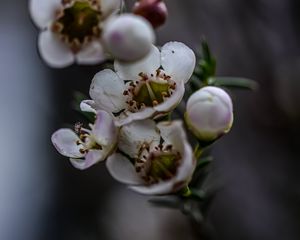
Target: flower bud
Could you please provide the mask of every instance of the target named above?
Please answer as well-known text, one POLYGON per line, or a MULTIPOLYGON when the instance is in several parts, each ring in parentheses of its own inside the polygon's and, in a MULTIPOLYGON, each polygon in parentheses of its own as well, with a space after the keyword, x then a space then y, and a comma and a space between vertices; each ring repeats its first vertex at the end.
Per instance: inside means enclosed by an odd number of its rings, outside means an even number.
POLYGON ((155 36, 154 31, 151 25, 142 17, 131 14, 124 14, 120 16, 112 19, 111 19, 104 28, 103 37, 104 43, 107 49, 113 56, 119 60, 124 61, 135 61, 140 59, 147 55, 150 51, 155 40, 155 36))
POLYGON ((209 86, 201 89, 194 93, 189 99, 187 103, 187 108, 185 116, 185 119, 188 126, 193 132, 198 139, 207 142, 213 141, 224 134, 228 132, 231 128, 233 121, 233 110, 232 101, 229 95, 223 90, 219 88, 209 86))
POLYGON ((152 25, 155 29, 156 28, 164 24, 166 20, 168 15, 168 11, 165 3, 161 0, 141 0, 136 2, 133 8, 133 13, 142 16, 148 20, 152 25))

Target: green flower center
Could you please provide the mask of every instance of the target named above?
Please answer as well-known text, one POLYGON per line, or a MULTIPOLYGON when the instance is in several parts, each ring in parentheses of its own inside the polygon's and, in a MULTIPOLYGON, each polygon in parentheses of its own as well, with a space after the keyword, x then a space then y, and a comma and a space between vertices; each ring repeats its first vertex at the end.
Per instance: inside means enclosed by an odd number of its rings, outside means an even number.
POLYGON ((176 88, 176 82, 172 81, 170 76, 165 75, 162 70, 158 70, 155 77, 152 73, 150 77, 144 73, 140 73, 141 80, 134 82, 130 82, 129 87, 124 93, 125 96, 128 96, 127 104, 129 105, 129 109, 131 112, 135 112, 145 107, 153 107, 164 102, 168 98, 173 94, 173 92, 176 88))
POLYGON ((57 19, 52 26, 52 30, 60 35, 63 41, 67 43, 71 47, 74 52, 79 51, 83 44, 84 44, 99 36, 100 34, 100 29, 99 25, 101 18, 100 6, 97 7, 94 2, 86 0, 80 1, 78 0, 66 5, 64 9, 59 15, 57 19))
POLYGON ((102 146, 96 142, 95 138, 92 134, 91 136, 91 131, 83 128, 81 123, 76 123, 75 126, 75 131, 78 135, 80 140, 79 140, 75 143, 79 146, 80 145, 81 147, 79 151, 83 154, 88 153, 89 150, 102 150, 102 146))
POLYGON ((148 184, 152 184, 168 180, 175 176, 179 165, 181 161, 181 157, 180 153, 175 151, 171 150, 172 146, 167 146, 165 149, 161 146, 156 148, 157 150, 148 154, 148 156, 143 155, 140 159, 136 159, 135 166, 137 172, 144 180, 148 184))

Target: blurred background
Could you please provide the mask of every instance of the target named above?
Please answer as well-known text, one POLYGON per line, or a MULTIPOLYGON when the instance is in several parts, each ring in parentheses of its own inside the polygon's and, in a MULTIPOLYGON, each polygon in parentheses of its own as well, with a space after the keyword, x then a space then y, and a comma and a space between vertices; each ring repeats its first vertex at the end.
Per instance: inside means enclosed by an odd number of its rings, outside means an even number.
POLYGON ((72 109, 73 91, 78 90, 87 93, 91 78, 101 68, 75 66, 62 70, 49 69, 40 59, 36 49, 37 30, 33 25, 28 14, 28 2, 24 0, 1 0, 0 29, 0 69, 2 73, 0 92, 1 115, 0 120, 1 143, 0 192, 0 240, 100 240, 154 239, 159 240, 219 239, 242 240, 287 240, 300 239, 300 142, 299 138, 300 130, 300 0, 254 0, 250 1, 230 0, 167 0, 170 16, 166 25, 157 31, 160 45, 169 40, 182 41, 197 50, 202 35, 206 37, 218 61, 218 76, 241 76, 254 79, 261 85, 257 92, 234 91, 235 113, 234 129, 214 146, 213 153, 215 159, 214 168, 224 187, 218 191, 209 208, 207 222, 211 225, 209 233, 202 233, 181 212, 151 207, 145 197, 135 194, 113 180, 108 174, 103 163, 83 172, 72 168, 68 160, 60 156, 51 145, 50 138, 52 132, 66 124, 73 124, 81 116, 72 109))

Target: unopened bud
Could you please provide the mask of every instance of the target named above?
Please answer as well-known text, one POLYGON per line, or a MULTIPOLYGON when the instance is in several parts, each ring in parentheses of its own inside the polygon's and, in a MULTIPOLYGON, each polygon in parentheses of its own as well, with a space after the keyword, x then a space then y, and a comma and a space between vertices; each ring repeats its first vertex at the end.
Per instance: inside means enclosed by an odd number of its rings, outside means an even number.
POLYGON ((199 90, 192 95, 189 99, 187 103, 187 108, 185 116, 185 119, 188 126, 199 140, 207 142, 214 141, 219 137, 226 133, 231 129, 233 121, 233 110, 232 101, 229 95, 225 91, 220 88, 209 86, 211 87, 205 87, 199 90))
POLYGON ((133 13, 142 16, 148 20, 152 25, 155 28, 159 27, 165 23, 168 15, 168 11, 165 3, 161 0, 140 0, 135 3, 135 4, 133 8, 133 13))
POLYGON ((103 39, 106 47, 109 52, 116 58, 123 61, 135 61, 140 59, 147 55, 150 51, 155 40, 155 36, 154 31, 151 25, 142 17, 131 14, 123 14, 118 17, 111 19, 107 24, 104 29, 103 35, 103 39))

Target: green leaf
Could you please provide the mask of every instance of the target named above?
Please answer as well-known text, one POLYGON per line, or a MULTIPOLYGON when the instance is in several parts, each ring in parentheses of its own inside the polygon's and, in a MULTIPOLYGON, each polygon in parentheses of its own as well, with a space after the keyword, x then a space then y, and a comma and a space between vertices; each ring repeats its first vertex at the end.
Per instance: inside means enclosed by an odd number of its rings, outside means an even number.
POLYGON ((231 77, 210 77, 208 80, 208 85, 221 87, 234 88, 252 90, 256 90, 258 87, 258 83, 253 80, 245 78, 231 77))
POLYGON ((200 169, 204 168, 205 167, 210 164, 213 160, 213 157, 211 156, 206 156, 208 157, 201 158, 198 160, 196 168, 197 170, 200 169))
POLYGON ((202 40, 201 47, 201 54, 198 58, 198 61, 194 72, 194 76, 198 78, 201 81, 206 84, 208 80, 208 78, 214 76, 216 71, 216 61, 212 54, 211 53, 210 49, 206 40, 202 40))
POLYGON ((178 198, 174 196, 175 197, 163 197, 165 198, 160 197, 154 198, 148 200, 151 204, 157 207, 167 208, 176 209, 180 209, 182 205, 182 204, 178 198))
POLYGON ((200 201, 203 201, 205 199, 206 195, 206 193, 202 190, 192 188, 190 189, 191 193, 190 198, 200 201))

